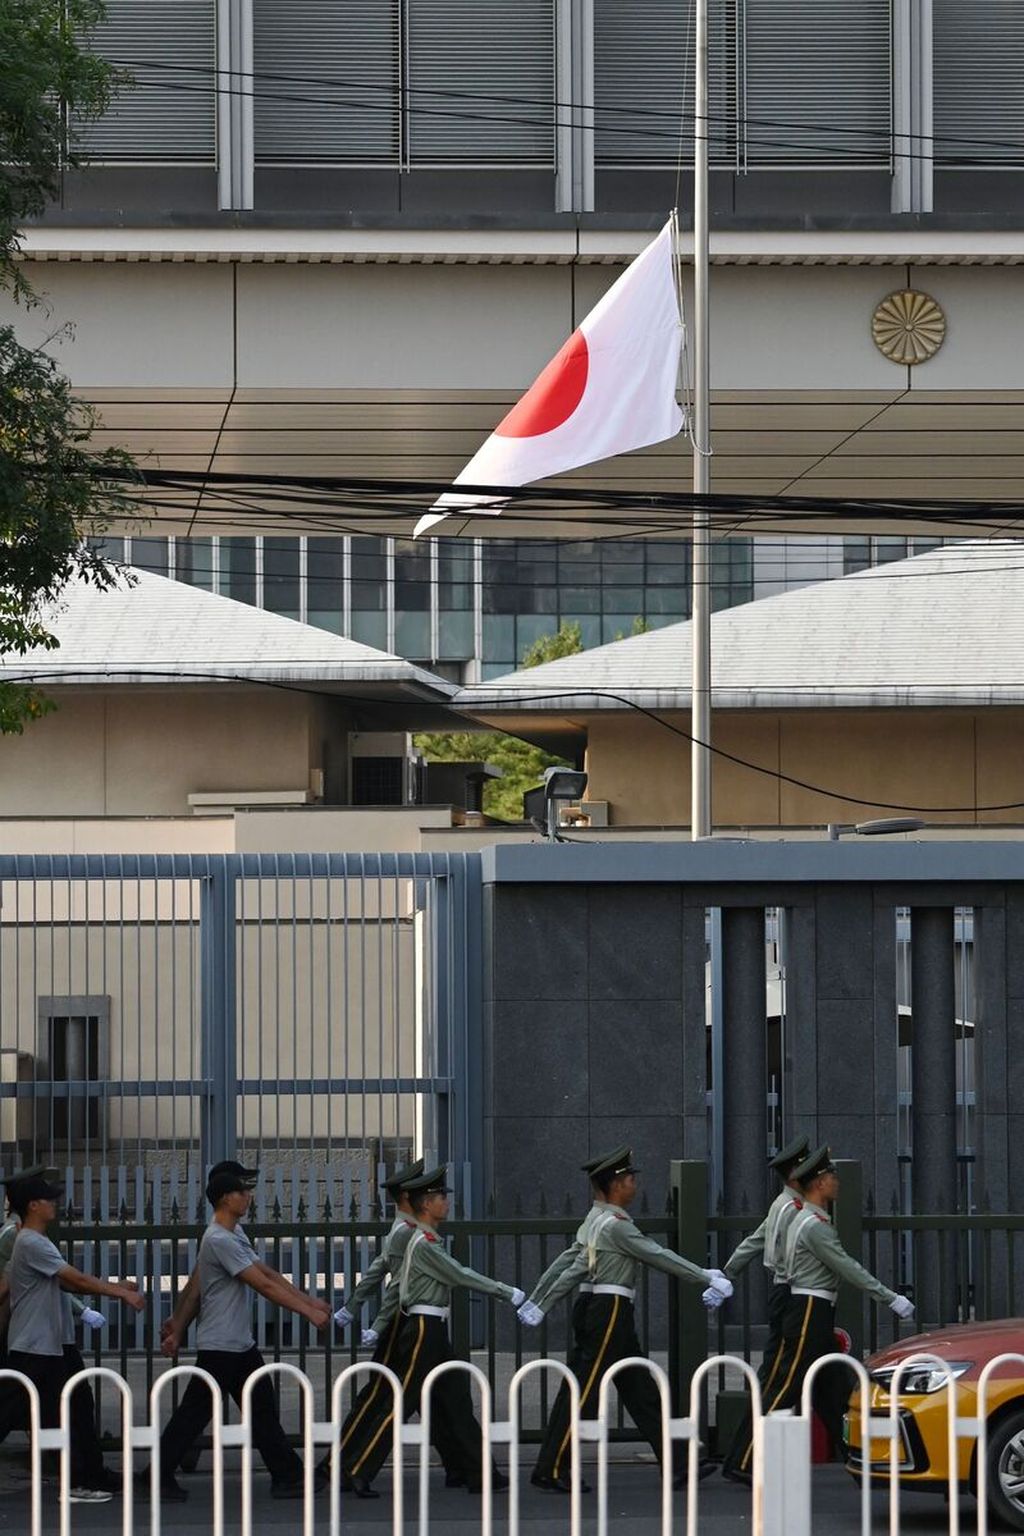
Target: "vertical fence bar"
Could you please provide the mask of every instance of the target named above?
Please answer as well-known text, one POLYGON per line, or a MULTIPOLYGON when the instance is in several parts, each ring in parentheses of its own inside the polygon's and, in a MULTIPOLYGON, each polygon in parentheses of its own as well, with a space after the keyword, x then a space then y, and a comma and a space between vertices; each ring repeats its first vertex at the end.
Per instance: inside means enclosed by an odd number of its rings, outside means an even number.
MULTIPOLYGON (((863 1262, 863 1172, 859 1161, 845 1160, 836 1163, 840 1181, 840 1194, 835 1213, 835 1226, 844 1248, 859 1262, 863 1262)), ((863 1320, 864 1310, 862 1293, 851 1286, 841 1286, 836 1312, 836 1322, 850 1334, 852 1341, 853 1358, 862 1359, 864 1335, 863 1320)))
MULTIPOLYGON (((708 1264, 708 1172, 706 1163, 695 1160, 672 1160, 670 1164, 670 1185, 675 1228, 674 1247, 680 1255, 703 1267, 708 1264)), ((699 1288, 687 1284, 678 1286, 678 1304, 671 1307, 669 1372, 674 1402, 682 1406, 687 1400, 693 1376, 705 1360, 707 1349, 707 1322, 699 1288)))
POLYGON ((223 861, 211 861, 209 871, 201 883, 200 912, 202 955, 202 1074, 207 1107, 200 1155, 205 1166, 234 1156, 236 1143, 237 1067, 236 1034, 236 861, 230 856, 223 861))

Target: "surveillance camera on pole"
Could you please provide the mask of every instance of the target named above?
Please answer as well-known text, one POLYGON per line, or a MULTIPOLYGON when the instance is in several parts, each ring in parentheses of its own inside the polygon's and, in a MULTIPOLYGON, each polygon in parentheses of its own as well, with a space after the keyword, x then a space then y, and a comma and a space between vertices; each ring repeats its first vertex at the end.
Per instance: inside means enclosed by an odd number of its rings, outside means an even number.
POLYGON ((558 832, 559 805, 580 801, 587 785, 587 774, 581 771, 558 767, 549 767, 545 772, 542 784, 526 792, 523 798, 524 817, 549 841, 563 841, 558 832))

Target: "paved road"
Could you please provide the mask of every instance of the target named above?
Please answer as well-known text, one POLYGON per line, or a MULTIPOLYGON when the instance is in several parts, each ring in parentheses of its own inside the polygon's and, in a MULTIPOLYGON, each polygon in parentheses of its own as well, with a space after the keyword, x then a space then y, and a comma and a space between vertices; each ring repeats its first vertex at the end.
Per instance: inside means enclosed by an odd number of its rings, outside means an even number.
MULTIPOLYGON (((654 1466, 636 1461, 612 1464, 609 1481, 609 1529, 624 1536, 657 1536, 660 1529, 659 1483, 654 1466)), ((846 1473, 831 1465, 814 1470, 815 1536, 859 1536, 859 1495, 846 1473)), ((750 1494, 713 1476, 700 1485, 699 1529, 714 1536, 728 1536, 750 1530, 750 1494)), ((461 1491, 444 1491, 438 1471, 431 1478, 431 1527, 440 1536, 453 1530, 459 1536, 471 1536, 480 1528, 479 1503, 461 1491)), ((562 1497, 533 1490, 524 1478, 520 1518, 528 1536, 564 1536, 568 1528, 568 1504, 562 1497)), ((183 1480, 192 1495, 187 1505, 165 1506, 164 1529, 169 1532, 209 1531, 212 1512, 212 1478, 203 1470, 183 1480)), ((390 1479, 385 1472, 378 1481, 383 1497, 377 1502, 343 1501, 343 1536, 384 1536, 391 1520, 390 1479)), ((19 1533, 28 1531, 28 1482, 18 1465, 5 1461, 0 1477, 0 1532, 19 1533)), ((920 1495, 903 1500, 901 1530, 909 1536, 941 1536, 949 1528, 944 1500, 920 1495)), ((270 1500, 263 1472, 257 1476, 254 1521, 256 1531, 299 1530, 299 1505, 270 1500)), ((93 1508, 79 1505, 72 1510, 74 1532, 110 1531, 119 1517, 119 1502, 93 1508)), ((240 1479, 230 1470, 226 1479, 226 1524, 229 1532, 239 1531, 240 1479)), ((405 1484, 406 1532, 415 1533, 417 1520, 417 1483, 411 1474, 405 1484)), ((56 1494, 52 1484, 45 1490, 44 1531, 57 1530, 56 1494)), ((887 1530, 887 1503, 883 1496, 873 1497, 873 1529, 881 1534, 887 1530)), ((584 1498, 584 1533, 595 1530, 596 1494, 584 1498)), ((507 1494, 496 1499, 494 1530, 507 1531, 507 1494)), ((328 1499, 322 1495, 317 1502, 317 1532, 327 1532, 328 1499)), ((973 1528, 973 1504, 967 1499, 961 1505, 963 1529, 973 1528)), ((685 1506, 683 1495, 676 1495, 676 1529, 682 1531, 685 1506)), ((139 1520, 139 1536, 149 1525, 139 1520)))

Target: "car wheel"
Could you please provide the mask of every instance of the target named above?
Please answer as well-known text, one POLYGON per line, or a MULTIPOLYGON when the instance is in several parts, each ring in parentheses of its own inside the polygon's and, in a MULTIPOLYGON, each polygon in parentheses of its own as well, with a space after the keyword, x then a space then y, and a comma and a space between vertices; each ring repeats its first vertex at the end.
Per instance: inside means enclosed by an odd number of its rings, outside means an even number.
POLYGON ((990 1511, 1014 1529, 1024 1531, 1024 1412, 1015 1412, 998 1424, 990 1433, 987 1454, 988 1491, 990 1511))

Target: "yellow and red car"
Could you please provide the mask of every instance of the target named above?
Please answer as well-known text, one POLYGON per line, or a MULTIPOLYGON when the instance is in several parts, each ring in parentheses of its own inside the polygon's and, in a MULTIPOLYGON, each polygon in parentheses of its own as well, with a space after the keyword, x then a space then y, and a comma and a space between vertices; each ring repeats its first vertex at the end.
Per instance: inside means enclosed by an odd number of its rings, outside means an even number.
MULTIPOLYGON (((866 1365, 871 1383, 871 1417, 886 1417, 890 1411, 892 1378, 897 1365, 915 1355, 938 1356, 956 1378, 957 1418, 975 1418, 979 1412, 978 1383, 984 1366, 1001 1354, 1024 1354, 1024 1318, 951 1326, 941 1331, 906 1338, 869 1358, 866 1365)), ((947 1492, 949 1480, 946 1371, 922 1365, 907 1367, 899 1386, 899 1438, 896 1451, 901 1491, 947 1492)), ((986 1403, 988 1496, 990 1511, 1016 1529, 1024 1531, 1024 1363, 1000 1365, 989 1380, 986 1403)), ((859 1480, 862 1469, 859 1390, 851 1397, 846 1420, 847 1467, 859 1480)), ((958 1440, 957 1478, 962 1491, 976 1493, 977 1440, 970 1436, 958 1440)), ((890 1463, 888 1441, 872 1440, 869 1447, 869 1473, 873 1482, 888 1484, 890 1463)))

